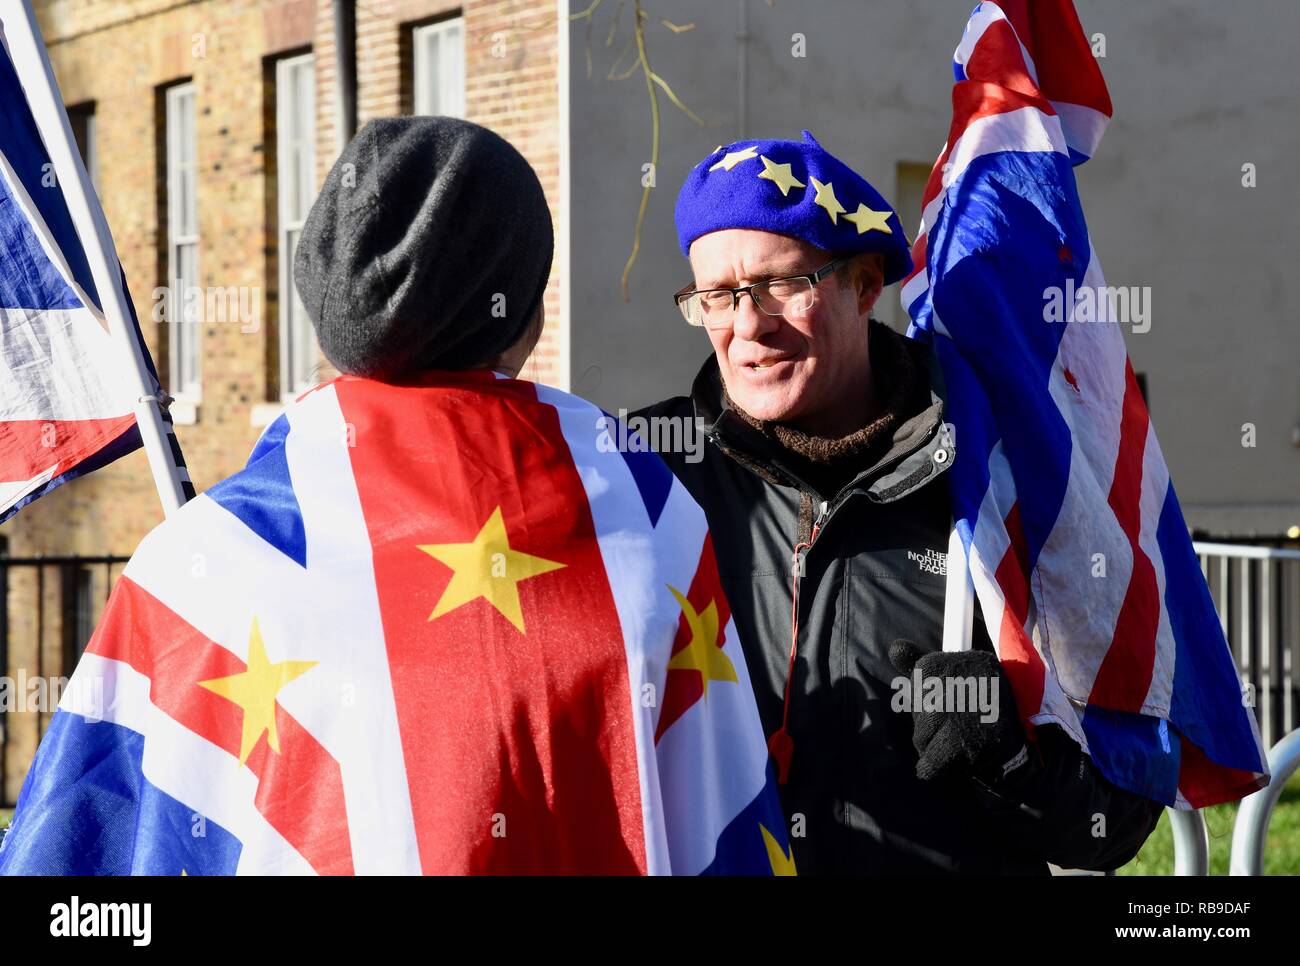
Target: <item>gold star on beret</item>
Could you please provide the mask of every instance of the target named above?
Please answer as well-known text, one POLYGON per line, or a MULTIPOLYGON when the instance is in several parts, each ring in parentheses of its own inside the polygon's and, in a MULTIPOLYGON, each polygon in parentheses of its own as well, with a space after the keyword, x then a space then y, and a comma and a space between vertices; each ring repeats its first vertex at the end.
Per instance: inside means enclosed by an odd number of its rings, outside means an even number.
POLYGON ((796 187, 805 187, 804 183, 793 176, 790 163, 774 163, 764 155, 758 155, 764 166, 764 170, 757 175, 758 178, 769 180, 781 189, 783 196, 788 195, 789 188, 796 187))
POLYGON ((834 194, 832 182, 823 183, 814 177, 809 178, 816 192, 814 203, 824 208, 830 216, 833 224, 837 224, 837 215, 846 212, 834 194))
POLYGON ((858 235, 870 230, 878 230, 888 234, 892 234, 892 230, 887 222, 890 211, 875 211, 860 203, 856 211, 852 214, 846 213, 845 218, 856 225, 858 235))
POLYGON ((752 145, 741 150, 729 152, 721 159, 710 167, 709 171, 715 170, 721 167, 729 171, 742 161, 754 158, 758 156, 752 145))

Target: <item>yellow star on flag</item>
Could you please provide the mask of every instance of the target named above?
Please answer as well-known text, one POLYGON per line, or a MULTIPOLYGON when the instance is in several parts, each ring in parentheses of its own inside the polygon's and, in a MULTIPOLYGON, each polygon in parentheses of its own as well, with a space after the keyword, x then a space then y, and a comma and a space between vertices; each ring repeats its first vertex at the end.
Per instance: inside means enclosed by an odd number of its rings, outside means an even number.
POLYGON ((524 634, 525 626, 518 591, 520 581, 562 568, 567 565, 514 550, 510 546, 500 506, 497 506, 471 543, 419 545, 419 549, 451 568, 454 573, 429 617, 430 621, 480 597, 485 599, 524 634))
POLYGON ((319 662, 285 661, 272 664, 269 660, 256 618, 254 618, 250 635, 246 671, 227 677, 198 682, 199 685, 239 705, 243 711, 241 743, 239 765, 245 764, 262 735, 266 733, 268 746, 278 754, 280 750, 276 723, 277 693, 288 683, 315 666, 319 662))
POLYGON ((833 224, 837 224, 837 215, 846 212, 834 194, 832 183, 822 183, 814 177, 809 178, 816 192, 814 203, 824 208, 830 216, 833 224))
POLYGON ((721 159, 710 167, 709 171, 715 170, 721 167, 729 171, 742 161, 754 158, 758 156, 753 146, 749 146, 741 150, 729 152, 721 159))
POLYGON ((767 851, 770 865, 774 876, 793 876, 797 875, 792 853, 787 854, 772 834, 761 822, 760 829, 767 851))
POLYGON ((793 176, 790 163, 774 163, 765 156, 759 155, 760 159, 764 165, 764 170, 756 176, 774 182, 782 191, 783 196, 787 195, 790 188, 795 187, 802 187, 806 185, 793 176))
POLYGON ((734 666, 722 648, 717 646, 718 626, 719 620, 715 601, 710 601, 704 612, 697 612, 688 599, 672 586, 667 585, 684 613, 691 636, 690 644, 673 654, 668 664, 668 670, 695 670, 701 673, 706 698, 710 681, 724 681, 739 683, 734 666))
POLYGON ((869 230, 880 230, 887 234, 892 234, 892 230, 887 223, 890 211, 874 211, 860 203, 856 211, 851 214, 845 213, 846 220, 853 222, 857 227, 857 233, 861 234, 869 230))

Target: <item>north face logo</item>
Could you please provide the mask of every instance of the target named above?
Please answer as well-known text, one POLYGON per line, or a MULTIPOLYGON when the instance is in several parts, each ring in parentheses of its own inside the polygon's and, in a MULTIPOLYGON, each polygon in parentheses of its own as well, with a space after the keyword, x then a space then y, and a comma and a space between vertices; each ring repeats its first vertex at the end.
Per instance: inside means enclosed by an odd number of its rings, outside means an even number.
POLYGON ((916 563, 921 571, 946 577, 947 571, 947 556, 946 552, 928 549, 923 553, 912 551, 907 552, 908 559, 916 563))

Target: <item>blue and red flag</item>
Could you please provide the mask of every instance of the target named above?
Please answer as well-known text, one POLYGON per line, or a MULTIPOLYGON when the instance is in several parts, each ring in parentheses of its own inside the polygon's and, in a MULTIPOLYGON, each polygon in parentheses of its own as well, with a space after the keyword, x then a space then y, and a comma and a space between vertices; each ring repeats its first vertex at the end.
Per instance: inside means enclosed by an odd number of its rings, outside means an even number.
POLYGON ((119 578, 104 616, 62 698, 22 791, 11 831, 0 847, 0 871, 8 873, 760 873, 793 871, 790 846, 741 649, 721 586, 703 513, 655 453, 618 452, 607 416, 570 394, 480 371, 432 374, 422 385, 395 386, 344 376, 308 392, 267 429, 245 469, 185 505, 146 538, 119 578))
MULTIPOLYGON (((134 413, 139 393, 128 379, 120 348, 111 337, 86 253, 74 227, 69 208, 6 43, 0 41, 0 369, 0 523, 54 487, 108 463, 142 445, 134 413)), ((141 340, 138 326, 128 300, 132 337, 141 340)), ((155 394, 158 390, 156 374, 144 351, 155 394)), ((174 437, 168 434, 177 464, 180 460, 174 437)), ((44 84, 44 77, 31 77, 27 82, 44 84)))
POLYGON ((1113 783, 1167 804, 1191 808, 1237 799, 1268 783, 1265 756, 1124 345, 1116 301, 1107 288, 1084 219, 1072 168, 1093 155, 1112 110, 1103 78, 1070 0, 1000 0, 977 5, 954 56, 953 121, 923 196, 923 216, 902 298, 913 320, 909 335, 932 342, 943 370, 958 454, 950 473, 956 528, 966 549, 975 590, 1027 725, 1057 722, 1079 742, 1113 783))

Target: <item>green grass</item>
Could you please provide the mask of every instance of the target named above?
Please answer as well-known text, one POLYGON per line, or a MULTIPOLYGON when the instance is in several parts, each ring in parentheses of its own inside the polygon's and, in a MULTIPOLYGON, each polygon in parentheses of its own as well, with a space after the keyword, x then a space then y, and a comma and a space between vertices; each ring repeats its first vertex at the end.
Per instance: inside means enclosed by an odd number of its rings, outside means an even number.
MULTIPOLYGON (((1268 838, 1264 848, 1264 875, 1300 875, 1300 775, 1295 775, 1286 785, 1271 815, 1268 838)), ((1157 827, 1134 859, 1118 871, 1117 875, 1172 875, 1174 866, 1173 839, 1167 811, 1161 818, 1157 827)), ((1226 875, 1228 871, 1233 827, 1236 817, 1237 803, 1207 807, 1202 811, 1210 837, 1210 875, 1226 875)))

